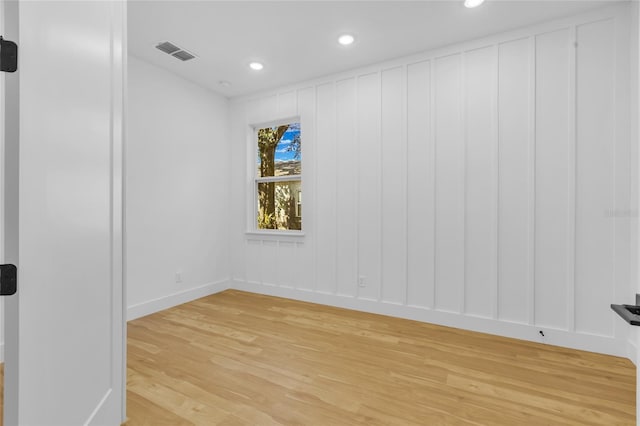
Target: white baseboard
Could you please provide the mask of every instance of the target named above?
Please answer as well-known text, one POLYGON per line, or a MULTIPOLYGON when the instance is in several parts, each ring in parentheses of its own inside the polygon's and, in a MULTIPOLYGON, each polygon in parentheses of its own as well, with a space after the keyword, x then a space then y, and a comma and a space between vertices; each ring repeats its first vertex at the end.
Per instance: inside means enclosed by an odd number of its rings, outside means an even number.
POLYGON ((127 319, 132 320, 144 316, 232 288, 255 293, 281 297, 366 312, 402 318, 451 327, 575 349, 625 357, 636 363, 637 349, 631 339, 617 339, 612 337, 567 331, 495 319, 442 311, 421 307, 387 303, 382 301, 361 299, 351 296, 315 292, 308 290, 274 286, 232 279, 207 284, 194 288, 131 306, 127 310, 127 319))
POLYGON ((127 307, 127 321, 133 320, 166 309, 203 297, 211 295, 226 290, 230 288, 230 280, 226 279, 217 282, 205 284, 201 286, 193 288, 134 305, 127 307))
POLYGON ((637 348, 636 344, 629 339, 626 343, 627 343, 627 351, 626 356, 633 364, 637 366, 637 348))
POLYGON ((431 309, 420 307, 387 303, 380 301, 359 299, 355 297, 315 292, 307 290, 265 285, 233 279, 230 288, 261 294, 281 297, 384 315, 468 330, 575 349, 588 351, 623 357, 628 357, 627 341, 611 337, 573 332, 499 320, 431 309), (539 333, 542 329, 544 337, 539 333))

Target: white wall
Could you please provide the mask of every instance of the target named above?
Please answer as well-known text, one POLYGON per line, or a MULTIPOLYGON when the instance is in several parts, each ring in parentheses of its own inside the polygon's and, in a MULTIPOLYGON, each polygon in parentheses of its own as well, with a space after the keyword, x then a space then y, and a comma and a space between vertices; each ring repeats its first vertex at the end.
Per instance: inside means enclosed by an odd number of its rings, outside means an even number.
MULTIPOLYGON (((632 243, 631 259, 635 259, 631 269, 631 297, 633 301, 635 293, 640 293, 639 268, 640 266, 638 244, 640 237, 638 223, 638 204, 640 185, 638 172, 639 156, 638 143, 640 135, 640 112, 639 108, 640 92, 640 30, 639 26, 640 20, 640 8, 637 2, 633 2, 630 7, 631 25, 631 100, 631 140, 637 142, 632 145, 630 159, 632 163, 631 188, 632 205, 635 210, 631 224, 632 243)), ((640 357, 640 345, 638 345, 640 334, 637 327, 629 327, 629 358, 637 365, 637 361, 640 357)), ((636 418, 640 420, 640 369, 636 367, 636 418)))
POLYGON ((628 8, 622 6, 389 62, 256 96, 232 101, 232 146, 233 270, 234 286, 251 291, 279 295, 617 355, 627 355, 628 326, 610 310, 609 303, 628 303, 631 293, 630 234, 629 43, 628 8), (304 238, 247 235, 247 192, 251 188, 247 170, 254 157, 247 145, 248 125, 300 114, 303 143, 304 238), (358 287, 358 276, 366 276, 366 287, 358 287))
POLYGON ((228 101, 224 98, 135 57, 129 57, 128 82, 128 138, 126 146, 126 227, 127 231, 126 252, 126 267, 128 316, 130 320, 228 287, 229 267, 228 232, 230 219, 229 190, 229 178, 228 101), (182 283, 176 283, 176 271, 182 272, 182 283))

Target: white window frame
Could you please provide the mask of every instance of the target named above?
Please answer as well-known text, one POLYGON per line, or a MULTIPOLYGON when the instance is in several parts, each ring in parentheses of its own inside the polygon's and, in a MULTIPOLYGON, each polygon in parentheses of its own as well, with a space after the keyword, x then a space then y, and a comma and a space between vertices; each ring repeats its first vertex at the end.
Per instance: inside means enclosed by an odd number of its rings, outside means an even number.
MULTIPOLYGON (((248 156, 249 160, 250 176, 249 192, 251 200, 248 204, 250 210, 247 217, 248 223, 246 235, 253 235, 279 237, 293 237, 295 238, 304 236, 304 221, 301 214, 301 230, 262 229, 258 228, 258 220, 257 222, 259 204, 258 197, 258 183, 299 181, 302 188, 304 172, 304 143, 301 147, 301 174, 297 175, 276 176, 270 177, 259 177, 256 165, 256 157, 258 150, 258 130, 267 127, 272 127, 285 124, 296 123, 300 123, 301 131, 301 139, 304 139, 300 115, 292 117, 253 124, 249 126, 248 156)), ((296 212, 298 207, 296 204, 296 212)))

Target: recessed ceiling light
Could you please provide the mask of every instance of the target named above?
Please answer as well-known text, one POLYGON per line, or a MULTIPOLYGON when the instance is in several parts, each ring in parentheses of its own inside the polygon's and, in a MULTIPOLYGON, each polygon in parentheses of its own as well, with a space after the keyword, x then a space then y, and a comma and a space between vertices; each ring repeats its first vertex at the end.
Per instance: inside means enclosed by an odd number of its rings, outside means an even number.
POLYGON ((342 45, 349 45, 353 43, 355 39, 353 35, 347 34, 343 34, 338 38, 338 42, 342 45))
POLYGON ((484 0, 465 0, 464 3, 465 7, 470 8, 474 8, 481 5, 483 2, 484 4, 484 0))
POLYGON ((264 66, 262 63, 258 62, 251 62, 249 65, 250 68, 257 71, 261 70, 265 67, 264 66))

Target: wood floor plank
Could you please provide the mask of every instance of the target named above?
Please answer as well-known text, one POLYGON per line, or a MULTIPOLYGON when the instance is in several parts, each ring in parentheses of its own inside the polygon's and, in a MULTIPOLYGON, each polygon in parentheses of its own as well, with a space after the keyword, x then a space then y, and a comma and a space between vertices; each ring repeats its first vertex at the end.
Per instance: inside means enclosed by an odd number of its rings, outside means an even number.
POLYGON ((238 424, 325 425, 352 424, 383 425, 635 425, 635 368, 628 360, 388 317, 230 290, 130 322, 129 327, 129 347, 130 391, 138 400, 129 409, 130 424, 141 424, 154 414, 147 408, 156 405, 193 424, 201 424, 210 414, 209 424, 238 424))
POLYGON ((175 414, 169 410, 161 406, 154 403, 150 400, 142 396, 138 395, 135 391, 129 390, 127 394, 127 410, 136 414, 136 419, 126 422, 127 425, 147 426, 192 426, 195 424, 175 414))

